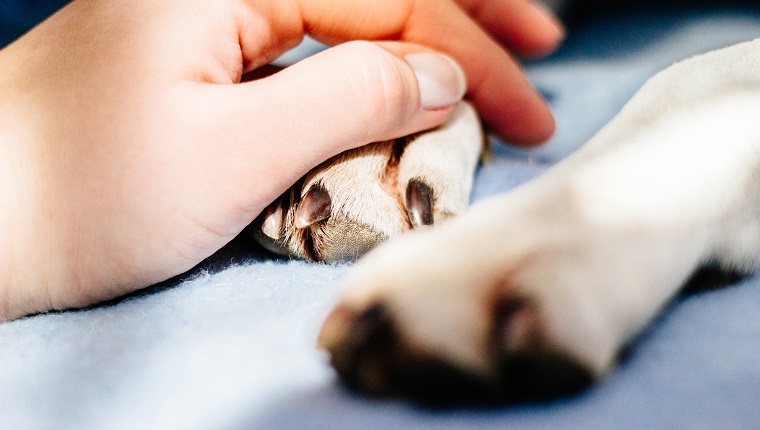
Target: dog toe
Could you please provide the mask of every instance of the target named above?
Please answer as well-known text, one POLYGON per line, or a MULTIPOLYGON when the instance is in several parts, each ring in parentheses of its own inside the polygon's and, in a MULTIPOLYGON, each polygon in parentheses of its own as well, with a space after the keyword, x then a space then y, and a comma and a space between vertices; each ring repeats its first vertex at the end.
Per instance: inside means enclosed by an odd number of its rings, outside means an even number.
POLYGON ((574 394, 588 387, 593 381, 592 372, 569 354, 554 346, 542 327, 539 307, 535 301, 519 297, 509 297, 501 301, 494 311, 494 330, 492 343, 503 397, 512 402, 537 401, 549 400, 574 394))
POLYGON ((435 355, 418 350, 408 344, 388 308, 381 304, 374 304, 363 310, 351 309, 345 305, 338 306, 327 319, 319 336, 319 346, 331 354, 331 362, 347 386, 355 391, 380 397, 399 396, 409 398, 424 404, 437 406, 466 403, 481 403, 495 397, 497 388, 486 379, 438 359, 435 355))

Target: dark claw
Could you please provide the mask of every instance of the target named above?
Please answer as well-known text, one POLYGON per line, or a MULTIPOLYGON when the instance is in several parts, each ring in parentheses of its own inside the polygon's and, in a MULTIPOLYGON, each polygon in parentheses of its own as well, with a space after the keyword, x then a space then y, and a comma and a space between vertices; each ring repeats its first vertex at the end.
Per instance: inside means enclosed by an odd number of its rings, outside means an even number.
POLYGON ((593 381, 591 372, 571 357, 551 345, 543 338, 538 311, 530 300, 519 298, 512 298, 502 302, 496 312, 494 342, 497 347, 496 353, 500 367, 501 382, 504 399, 509 402, 544 401, 568 396, 579 392, 588 387, 593 381))
POLYGON ((287 247, 281 240, 282 227, 284 223, 284 217, 291 200, 291 196, 286 192, 266 208, 249 227, 249 230, 256 241, 267 250, 280 255, 287 255, 288 251, 287 247))
POLYGON ((501 381, 504 388, 503 396, 505 401, 509 403, 540 402, 553 400, 570 396, 578 393, 589 387, 594 382, 590 371, 565 354, 547 349, 539 349, 534 351, 519 351, 510 353, 504 356, 501 361, 501 381))
POLYGON ((418 179, 413 179, 408 183, 406 191, 406 200, 408 215, 412 225, 415 228, 420 226, 431 225, 434 223, 433 211, 434 193, 431 187, 424 182, 418 179))
POLYGON ((338 339, 324 339, 325 329, 320 337, 320 343, 330 351, 332 364, 352 389, 379 395, 389 394, 391 388, 388 379, 388 368, 391 363, 393 353, 397 345, 397 334, 391 317, 387 309, 382 305, 376 304, 355 317, 351 311, 340 308, 336 309, 330 317, 338 321, 334 324, 348 324, 347 330, 340 329, 341 333, 338 339))
POLYGON ((331 214, 331 198, 328 192, 320 185, 316 185, 311 187, 303 197, 299 203, 296 211, 294 224, 296 228, 301 229, 308 227, 318 222, 323 221, 329 218, 331 214))

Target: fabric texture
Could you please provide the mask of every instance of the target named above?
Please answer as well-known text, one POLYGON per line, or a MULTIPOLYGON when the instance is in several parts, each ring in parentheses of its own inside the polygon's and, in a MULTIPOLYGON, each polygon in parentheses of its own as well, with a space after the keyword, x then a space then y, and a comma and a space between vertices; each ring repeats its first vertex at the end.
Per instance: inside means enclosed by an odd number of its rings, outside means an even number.
MULTIPOLYGON (((760 428, 760 277, 753 276, 722 289, 681 297, 633 344, 610 377, 577 397, 545 404, 479 409, 430 410, 399 400, 373 400, 354 395, 343 388, 328 364, 327 356, 314 347, 318 327, 340 295, 340 279, 350 267, 274 259, 242 237, 218 253, 197 270, 124 299, 85 310, 44 314, 0 324, 0 428, 7 429, 545 429, 760 428)), ((760 16, 746 11, 679 11, 608 17, 572 28, 564 49, 547 60, 526 65, 531 79, 554 105, 559 129, 550 144, 534 151, 519 151, 495 144, 493 159, 478 171, 473 199, 478 200, 511 188, 539 174, 580 145, 613 116, 647 78, 678 58, 760 36, 760 16)))

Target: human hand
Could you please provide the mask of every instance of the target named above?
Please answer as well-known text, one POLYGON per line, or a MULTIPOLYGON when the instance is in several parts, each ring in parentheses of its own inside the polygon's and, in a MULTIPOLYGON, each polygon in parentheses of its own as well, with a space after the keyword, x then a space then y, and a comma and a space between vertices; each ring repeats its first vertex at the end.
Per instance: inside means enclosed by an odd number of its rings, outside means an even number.
MULTIPOLYGON (((207 2, 200 0, 148 0, 136 3, 105 0, 77 0, 0 53, 0 286, 0 320, 53 309, 79 307, 122 295, 186 271, 230 241, 270 202, 313 166, 345 149, 430 128, 443 123, 466 88, 456 66, 436 54, 402 58, 436 48, 458 59, 470 79, 469 94, 496 130, 519 141, 532 142, 547 138, 553 128, 552 116, 505 51, 449 0, 354 1, 350 0, 288 0, 207 2), (330 49, 268 78, 239 85, 242 75, 264 65, 300 41, 306 31, 328 44, 357 39, 397 39, 379 44, 357 41, 330 49)), ((494 35, 519 52, 534 55, 548 50, 558 42, 547 22, 525 0, 461 1, 494 35)))

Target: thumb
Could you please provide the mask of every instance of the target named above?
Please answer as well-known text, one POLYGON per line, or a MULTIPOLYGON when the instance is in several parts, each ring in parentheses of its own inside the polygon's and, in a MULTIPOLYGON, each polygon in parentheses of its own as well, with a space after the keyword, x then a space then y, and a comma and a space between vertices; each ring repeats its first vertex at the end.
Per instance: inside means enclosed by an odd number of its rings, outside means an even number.
MULTIPOLYGON (((443 123, 453 111, 453 105, 463 97, 467 87, 464 74, 460 66, 447 56, 402 44, 394 44, 386 49, 370 42, 355 41, 336 46, 306 59, 270 77, 233 86, 218 86, 216 105, 222 108, 215 117, 224 124, 213 125, 219 130, 225 130, 225 149, 237 151, 238 156, 251 151, 262 151, 261 144, 271 143, 264 153, 278 157, 280 166, 286 165, 302 174, 322 161, 342 151, 372 142, 395 138, 435 127, 443 123), (403 57, 390 51, 397 52, 418 52, 403 57), (250 144, 254 137, 257 144, 250 144)), ((262 154, 247 154, 255 159, 262 154)))

